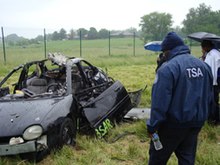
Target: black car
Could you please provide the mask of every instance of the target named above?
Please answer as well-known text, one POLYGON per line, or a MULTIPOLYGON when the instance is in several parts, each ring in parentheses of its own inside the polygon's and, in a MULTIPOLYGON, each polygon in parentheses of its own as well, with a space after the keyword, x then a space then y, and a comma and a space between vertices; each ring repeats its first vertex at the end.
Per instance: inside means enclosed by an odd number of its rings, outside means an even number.
POLYGON ((76 141, 76 136, 77 132, 94 134, 101 138, 107 134, 109 130, 113 127, 115 122, 120 122, 128 111, 134 106, 127 91, 121 83, 110 78, 104 71, 84 60, 80 58, 71 58, 57 53, 51 54, 50 52, 48 59, 30 62, 19 66, 11 71, 0 83, 0 156, 22 154, 34 154, 39 161, 42 156, 49 152, 53 148, 61 147, 65 144, 70 145, 74 145, 76 141))

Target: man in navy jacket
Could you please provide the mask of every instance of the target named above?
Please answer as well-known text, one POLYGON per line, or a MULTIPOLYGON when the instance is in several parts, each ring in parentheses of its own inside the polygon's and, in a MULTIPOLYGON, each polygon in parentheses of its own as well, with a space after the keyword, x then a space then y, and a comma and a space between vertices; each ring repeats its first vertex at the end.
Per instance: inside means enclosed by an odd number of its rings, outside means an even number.
POLYGON ((197 141, 198 134, 208 116, 209 111, 212 105, 212 85, 213 79, 210 67, 202 61, 190 55, 190 51, 181 38, 174 32, 169 32, 162 42, 162 50, 167 60, 157 71, 155 80, 152 88, 151 105, 151 114, 150 118, 147 122, 147 127, 149 134, 158 133, 161 142, 164 147, 160 150, 155 150, 152 142, 151 141, 149 152, 149 165, 161 165, 166 164, 173 152, 174 152, 178 159, 179 164, 194 164, 195 160, 197 141))

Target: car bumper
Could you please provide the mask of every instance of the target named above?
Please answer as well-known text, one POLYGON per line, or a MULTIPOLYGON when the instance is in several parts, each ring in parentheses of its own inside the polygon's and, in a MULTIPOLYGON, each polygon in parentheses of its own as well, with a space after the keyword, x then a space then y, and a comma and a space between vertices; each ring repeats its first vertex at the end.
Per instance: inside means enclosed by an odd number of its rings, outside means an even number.
POLYGON ((20 144, 8 145, 10 144, 4 145, 0 145, 0 156, 12 155, 21 154, 19 153, 35 152, 36 150, 36 141, 28 141, 28 142, 20 144))
POLYGON ((30 141, 28 141, 24 143, 9 145, 11 144, 1 144, 0 147, 0 156, 14 155, 19 154, 31 152, 36 152, 44 150, 48 148, 47 143, 47 136, 45 135, 43 136, 42 136, 38 139, 30 141))

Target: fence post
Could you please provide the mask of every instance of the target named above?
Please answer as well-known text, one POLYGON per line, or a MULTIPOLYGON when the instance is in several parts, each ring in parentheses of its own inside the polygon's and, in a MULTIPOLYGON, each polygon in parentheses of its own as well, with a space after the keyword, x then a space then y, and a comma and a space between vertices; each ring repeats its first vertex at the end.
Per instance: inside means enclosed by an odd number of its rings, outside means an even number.
POLYGON ((82 34, 80 29, 80 57, 82 57, 82 34))
POLYGON ((1 27, 2 34, 2 38, 3 48, 4 60, 4 64, 6 64, 6 53, 5 46, 4 33, 3 27, 1 27))
POLYGON ((44 27, 44 50, 45 60, 46 58, 46 31, 44 27))
POLYGON ((111 54, 111 50, 110 49, 111 45, 110 38, 111 40, 111 35, 109 30, 109 57, 111 54))
POLYGON ((133 54, 135 57, 135 36, 136 36, 134 31, 133 36, 133 54))

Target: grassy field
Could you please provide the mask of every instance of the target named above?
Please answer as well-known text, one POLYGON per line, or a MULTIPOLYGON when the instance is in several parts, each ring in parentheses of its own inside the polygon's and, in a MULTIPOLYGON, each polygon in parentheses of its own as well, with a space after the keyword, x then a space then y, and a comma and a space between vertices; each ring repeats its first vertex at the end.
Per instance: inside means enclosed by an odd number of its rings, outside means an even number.
MULTIPOLYGON (((82 135, 77 135, 77 143, 75 147, 65 146, 61 151, 53 152, 42 161, 37 164, 42 165, 84 165, 88 164, 93 165, 147 165, 149 144, 150 139, 147 136, 145 121, 142 120, 130 123, 122 123, 118 125, 107 135, 106 139, 99 140, 94 137, 82 135), (114 142, 114 139, 119 135, 124 134, 125 133, 129 133, 126 135, 114 142)), ((83 58, 100 67, 107 71, 109 75, 115 79, 120 80, 125 86, 128 91, 134 91, 144 87, 147 83, 147 89, 143 92, 140 107, 150 107, 151 98, 150 97, 152 84, 154 80, 157 53, 144 50, 142 41, 136 39, 135 57, 133 54, 133 43, 132 38, 127 38, 125 39, 115 39, 111 41, 111 55, 108 54, 108 40, 103 40, 83 41, 83 58)), ((200 133, 196 161, 196 165, 220 165, 220 127, 212 127, 206 124, 200 133)), ((43 44, 36 45, 29 45, 24 48, 18 47, 7 47, 7 64, 4 65, 2 51, 0 54, 2 60, 0 62, 0 76, 1 78, 14 67, 21 63, 33 60, 44 58, 43 44)), ((70 56, 80 57, 79 41, 61 41, 59 42, 51 42, 47 43, 47 52, 61 52, 70 56)), ((30 163, 25 160, 21 160, 18 156, 12 157, 0 157, 0 165, 31 165, 36 163, 30 163)), ((193 47, 192 52, 196 57, 200 56, 201 52, 199 47, 193 47)), ((173 154, 170 160, 169 159, 168 165, 177 165, 177 160, 173 154)))

